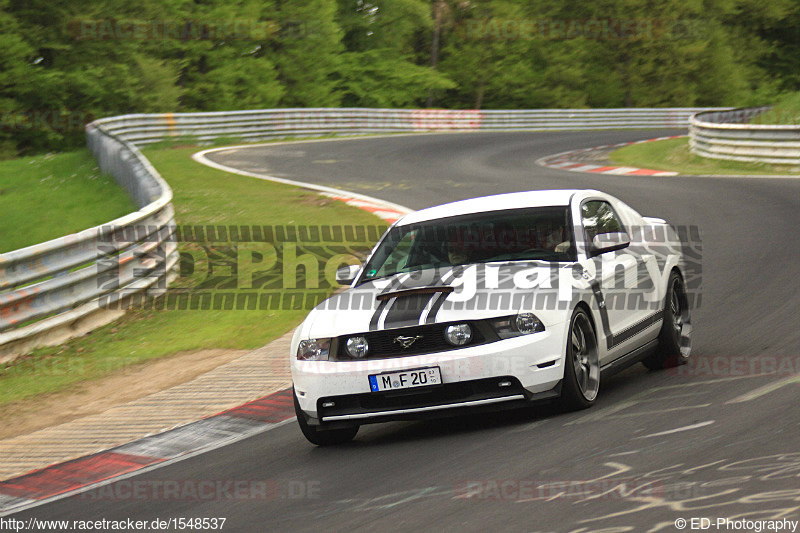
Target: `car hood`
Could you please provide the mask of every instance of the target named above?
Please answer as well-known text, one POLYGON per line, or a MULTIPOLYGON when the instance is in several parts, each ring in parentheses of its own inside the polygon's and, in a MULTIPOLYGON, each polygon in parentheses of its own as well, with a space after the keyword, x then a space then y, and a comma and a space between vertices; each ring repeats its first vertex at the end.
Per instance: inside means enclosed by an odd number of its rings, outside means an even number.
POLYGON ((302 334, 305 338, 328 337, 424 324, 483 319, 515 314, 521 312, 533 312, 547 326, 562 322, 571 307, 567 305, 572 298, 571 293, 559 293, 559 280, 573 263, 515 262, 511 263, 474 265, 444 269, 433 269, 398 275, 363 283, 333 296, 313 309, 302 326, 302 334))

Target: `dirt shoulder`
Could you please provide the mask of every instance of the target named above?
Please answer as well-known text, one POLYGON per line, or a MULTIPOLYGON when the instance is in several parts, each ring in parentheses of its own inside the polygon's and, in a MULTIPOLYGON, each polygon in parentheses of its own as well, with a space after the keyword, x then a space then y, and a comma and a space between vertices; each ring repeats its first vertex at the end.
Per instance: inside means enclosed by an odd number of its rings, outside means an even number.
POLYGON ((100 413, 108 409, 191 380, 249 352, 249 350, 233 350, 213 349, 179 354, 128 368, 99 379, 84 382, 66 391, 8 404, 0 408, 0 440, 22 435, 90 415, 100 413))

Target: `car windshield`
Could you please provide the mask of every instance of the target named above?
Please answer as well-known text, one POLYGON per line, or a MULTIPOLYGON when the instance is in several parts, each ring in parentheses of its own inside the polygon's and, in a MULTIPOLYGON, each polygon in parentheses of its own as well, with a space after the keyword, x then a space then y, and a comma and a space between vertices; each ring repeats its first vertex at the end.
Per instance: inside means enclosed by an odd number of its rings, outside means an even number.
POLYGON ((470 214, 393 227, 385 236, 365 267, 362 282, 401 273, 427 269, 488 262, 532 260, 551 261, 575 261, 575 249, 569 207, 565 206, 525 208, 470 214))

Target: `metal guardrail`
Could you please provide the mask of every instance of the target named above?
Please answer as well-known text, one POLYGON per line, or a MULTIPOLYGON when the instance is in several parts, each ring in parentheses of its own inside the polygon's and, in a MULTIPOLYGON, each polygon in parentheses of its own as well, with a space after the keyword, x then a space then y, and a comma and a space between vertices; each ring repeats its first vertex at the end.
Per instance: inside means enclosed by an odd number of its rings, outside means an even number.
POLYGON ((166 140, 202 143, 222 140, 232 143, 287 137, 440 131, 522 131, 686 127, 691 116, 703 109, 686 108, 642 109, 480 111, 476 110, 388 109, 336 109, 322 108, 171 114, 133 114, 102 119, 87 125, 87 143, 105 173, 111 174, 136 202, 139 210, 104 225, 33 246, 0 255, 0 363, 40 345, 56 343, 115 319, 120 313, 102 312, 100 300, 113 303, 115 298, 123 299, 135 293, 165 287, 178 258, 176 243, 170 238, 175 224, 171 189, 136 147, 166 140))
POLYGON ((532 110, 500 111, 413 109, 310 108, 224 112, 145 115, 128 115, 99 120, 98 124, 117 136, 137 145, 143 145, 170 139, 181 139, 190 142, 207 142, 219 139, 238 141, 256 141, 290 136, 345 135, 439 131, 518 131, 658 128, 670 127, 685 128, 692 114, 709 108, 617 109, 532 110))
POLYGON ((749 124, 750 120, 770 109, 769 107, 760 107, 723 111, 711 111, 701 112, 691 117, 689 130, 691 151, 703 157, 737 161, 792 165, 800 165, 800 125, 763 125, 749 124))
POLYGON ((177 245, 169 236, 175 225, 171 189, 134 145, 118 138, 95 123, 87 127, 88 144, 103 171, 113 176, 135 201, 139 210, 98 227, 0 255, 0 362, 11 360, 37 346, 61 342, 70 337, 93 329, 118 317, 120 312, 105 311, 100 299, 110 303, 142 291, 166 287, 167 279, 177 262, 177 245))

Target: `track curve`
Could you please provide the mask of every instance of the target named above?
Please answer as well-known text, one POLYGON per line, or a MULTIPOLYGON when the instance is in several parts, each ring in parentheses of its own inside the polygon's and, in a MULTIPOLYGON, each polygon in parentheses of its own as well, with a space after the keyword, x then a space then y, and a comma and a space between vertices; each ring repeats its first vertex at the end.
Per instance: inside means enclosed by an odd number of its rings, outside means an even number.
POLYGON ((797 409, 800 363, 800 283, 800 234, 795 227, 800 206, 800 180, 585 175, 534 166, 535 159, 561 151, 681 133, 675 130, 644 131, 457 134, 406 136, 237 148, 208 155, 211 160, 240 169, 346 189, 416 208, 487 194, 545 188, 598 188, 617 196, 648 216, 664 217, 674 224, 699 226, 703 245, 703 301, 694 314, 694 356, 702 363, 691 372, 648 372, 639 365, 605 382, 597 405, 589 411, 562 414, 543 407, 533 411, 422 423, 394 423, 363 428, 353 446, 322 450, 308 446, 293 423, 223 448, 115 483, 102 499, 78 495, 21 513, 19 518, 92 519, 227 517, 224 531, 390 529, 588 531, 616 526, 618 531, 674 531, 675 519, 699 517, 789 517, 796 521, 800 512, 800 414, 797 409), (151 487, 169 480, 256 480, 267 480, 274 490, 264 498, 169 499, 152 494, 140 500, 119 489, 135 481, 151 487), (755 375, 772 367, 778 374, 755 375))

